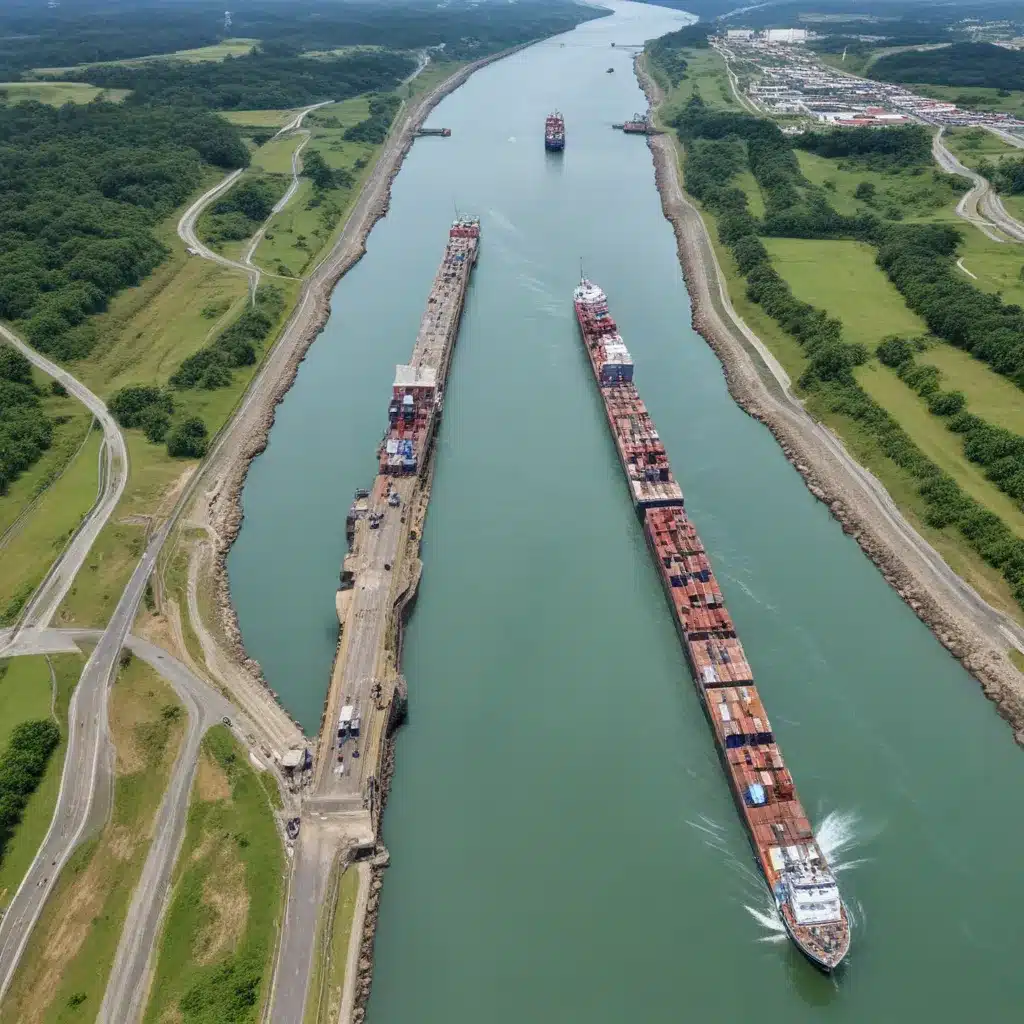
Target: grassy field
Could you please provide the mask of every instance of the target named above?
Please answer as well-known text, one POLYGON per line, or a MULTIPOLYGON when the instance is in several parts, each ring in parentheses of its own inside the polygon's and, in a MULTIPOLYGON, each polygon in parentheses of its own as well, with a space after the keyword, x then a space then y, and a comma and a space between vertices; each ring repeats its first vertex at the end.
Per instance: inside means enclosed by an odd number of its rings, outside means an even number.
POLYGON ((846 341, 864 343, 871 351, 887 334, 915 335, 926 333, 925 323, 907 308, 902 297, 875 263, 873 247, 857 241, 765 238, 764 242, 776 269, 788 283, 797 298, 823 308, 843 322, 846 341))
MULTIPOLYGON (((260 40, 254 39, 237 38, 223 40, 222 42, 205 47, 171 52, 164 54, 154 54, 141 57, 79 65, 76 67, 120 65, 131 66, 156 61, 177 61, 190 63, 221 60, 228 56, 238 56, 249 52, 260 40)), ((34 68, 35 75, 57 75, 77 69, 75 67, 34 68)))
POLYGON ((117 757, 112 817, 99 836, 78 847, 67 864, 39 920, 0 1013, 2 1024, 29 1021, 62 1024, 66 1021, 94 1019, 100 1006, 131 896, 146 857, 152 825, 184 729, 183 712, 172 690, 145 664, 136 659, 120 672, 111 694, 109 716, 117 757))
POLYGON ((85 83, 69 82, 65 83, 37 82, 27 81, 25 82, 0 82, 0 102, 11 104, 28 101, 34 101, 55 106, 60 106, 68 102, 79 104, 86 104, 102 94, 103 99, 113 102, 118 102, 128 95, 129 90, 113 89, 103 89, 85 83))
POLYGON ((354 864, 344 869, 337 885, 336 900, 333 892, 321 908, 320 929, 303 1024, 327 1024, 338 1020, 343 992, 348 950, 358 897, 359 871, 354 864), (328 911, 333 911, 329 923, 324 919, 328 911))
POLYGON ((943 374, 942 387, 962 390, 967 398, 969 410, 983 416, 989 422, 1024 436, 1024 396, 1019 388, 1005 377, 994 373, 988 366, 964 351, 944 343, 936 343, 918 356, 916 361, 937 366, 943 374))
POLYGON ((429 90, 464 66, 468 62, 462 61, 436 61, 432 59, 420 74, 404 87, 404 95, 408 98, 413 98, 429 90))
POLYGON ((1002 90, 1009 92, 1009 96, 1000 96, 998 88, 936 85, 928 84, 913 84, 906 87, 920 95, 936 99, 955 103, 963 109, 971 109, 1002 112, 1018 115, 1024 114, 1024 91, 1002 90))
MULTIPOLYGON (((200 348, 239 313, 247 300, 248 284, 244 274, 188 255, 176 234, 177 213, 158 228, 157 235, 171 251, 170 257, 143 283, 116 296, 109 311, 96 319, 102 339, 91 357, 74 365, 74 373, 105 399, 126 384, 147 383, 164 384, 183 359, 200 348)), ((61 624, 104 625, 142 551, 147 527, 145 518, 168 510, 167 495, 180 486, 196 464, 194 460, 169 458, 163 445, 150 444, 138 430, 125 431, 132 471, 125 493, 112 519, 101 532, 84 567, 59 612, 61 624)), ((174 392, 176 415, 199 415, 206 423, 211 436, 225 424, 259 365, 234 371, 232 387, 213 390, 187 390, 174 392)), ((285 280, 274 282, 284 294, 286 307, 279 318, 282 323, 297 294, 299 283, 285 280)))
POLYGON ((252 167, 272 174, 286 175, 290 178, 292 171, 292 157, 295 150, 304 137, 300 135, 290 133, 280 138, 276 138, 257 148, 252 155, 252 167))
POLYGON ((724 60, 717 52, 711 49, 684 50, 688 65, 685 77, 675 87, 671 87, 660 72, 653 70, 666 92, 665 102, 658 108, 663 117, 684 104, 695 94, 699 94, 705 103, 712 108, 737 110, 741 109, 731 90, 724 60))
POLYGON ((284 854, 267 794, 243 749, 224 726, 217 726, 206 736, 190 807, 187 831, 176 871, 173 895, 160 944, 153 985, 144 1021, 182 1020, 179 1002, 186 995, 202 1004, 191 1011, 190 1019, 222 1020, 240 1024, 256 1020, 267 993, 283 888, 284 854))
POLYGON ((983 160, 989 163, 997 164, 1008 158, 1024 159, 1024 150, 1012 145, 993 133, 980 128, 954 127, 945 129, 943 139, 947 146, 966 166, 974 168, 983 160))
POLYGON ((281 128, 296 115, 297 109, 282 110, 220 111, 220 116, 237 125, 262 128, 281 128))
MULTIPOLYGON (((68 436, 68 448, 74 447, 76 453, 61 476, 45 491, 23 520, 10 534, 2 552, 3 572, 0 576, 0 623, 10 624, 16 620, 24 604, 35 590, 96 499, 98 487, 98 457, 103 434, 97 429, 92 431, 82 446, 81 440, 85 433, 68 436)), ((87 425, 90 419, 87 415, 84 419, 87 425)))
POLYGON ((0 683, 0 750, 6 745, 10 732, 19 722, 51 717, 51 707, 62 731, 61 742, 52 755, 39 785, 28 801, 20 822, 7 844, 0 866, 0 914, 13 896, 36 854, 50 826, 58 794, 66 750, 68 705, 84 664, 84 658, 77 654, 62 654, 48 656, 22 656, 4 663, 0 683), (56 681, 55 691, 51 681, 50 664, 56 681))
MULTIPOLYGON (((254 262, 272 272, 299 277, 315 264, 321 253, 332 243, 365 179, 371 172, 380 148, 372 145, 345 141, 343 135, 346 128, 364 119, 368 113, 368 100, 363 96, 324 107, 308 116, 305 122, 312 134, 303 153, 318 150, 333 169, 349 169, 354 177, 353 187, 332 189, 323 195, 320 204, 315 204, 312 183, 305 178, 286 208, 274 217, 254 256, 254 262)), ((268 159, 281 160, 284 154, 276 148, 268 159)), ((274 141, 260 149, 278 146, 274 141)))

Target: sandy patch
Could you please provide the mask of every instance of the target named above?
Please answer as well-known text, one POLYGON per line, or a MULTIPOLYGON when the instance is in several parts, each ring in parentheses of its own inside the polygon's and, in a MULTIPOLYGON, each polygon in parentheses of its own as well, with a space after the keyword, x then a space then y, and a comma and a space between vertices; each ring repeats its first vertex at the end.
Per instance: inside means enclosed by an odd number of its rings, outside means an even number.
POLYGON ((227 776, 223 769, 205 750, 201 755, 199 760, 196 781, 198 799, 205 802, 231 801, 231 787, 227 776))
POLYGON ((213 919, 196 938, 195 957, 198 964, 203 965, 211 963, 224 953, 234 948, 244 933, 248 914, 249 898, 245 883, 245 865, 229 851, 217 858, 218 862, 204 884, 203 901, 214 913, 213 919))

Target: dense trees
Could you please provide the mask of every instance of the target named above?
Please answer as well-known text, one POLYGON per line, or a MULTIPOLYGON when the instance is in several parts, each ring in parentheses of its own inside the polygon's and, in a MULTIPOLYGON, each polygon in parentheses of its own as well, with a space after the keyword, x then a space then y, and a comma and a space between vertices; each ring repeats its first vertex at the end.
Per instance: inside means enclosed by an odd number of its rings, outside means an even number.
POLYGON ((287 179, 280 175, 263 175, 258 177, 247 176, 229 189, 201 219, 199 225, 203 240, 213 246, 225 241, 248 239, 270 215, 275 205, 287 189, 287 179))
POLYGON ((258 290, 255 304, 249 307, 211 343, 187 358, 170 378, 169 385, 178 390, 197 389, 214 390, 231 384, 233 369, 253 365, 257 359, 257 348, 269 335, 280 315, 284 305, 284 297, 279 290, 271 286, 264 286, 258 290))
POLYGON ((229 36, 272 41, 275 52, 287 55, 359 44, 367 44, 412 50, 444 43, 450 57, 470 59, 559 32, 604 13, 598 9, 560 0, 519 0, 514 4, 480 4, 470 0, 450 0, 440 8, 434 0, 407 0, 401 3, 381 3, 377 0, 252 0, 233 9, 231 28, 224 28, 224 4, 217 0, 192 0, 188 3, 155 3, 150 0, 119 0, 112 18, 110 0, 79 0, 50 9, 36 1, 7 0, 0 8, 0 80, 16 79, 19 70, 40 67, 58 67, 166 53, 214 44, 229 36))
POLYGON ((135 65, 96 65, 77 71, 72 77, 101 87, 132 89, 126 103, 133 104, 163 103, 181 106, 229 110, 290 108, 327 99, 340 100, 373 90, 392 88, 415 69, 415 62, 409 55, 385 51, 358 51, 334 58, 316 58, 297 56, 274 56, 261 49, 248 54, 210 62, 153 61, 135 65))
POLYGON ((909 307, 922 317, 932 333, 969 352, 1012 380, 1020 387, 1024 387, 1024 310, 1015 305, 1007 305, 998 296, 984 292, 964 280, 956 273, 954 259, 960 236, 956 229, 945 225, 907 225, 890 228, 880 243, 877 261, 903 295, 909 307))
POLYGON ((161 108, 137 109, 96 102, 81 106, 67 105, 57 110, 34 102, 0 109, 0 317, 18 322, 33 346, 61 359, 79 358, 91 349, 96 337, 87 317, 104 309, 109 299, 124 287, 136 284, 162 260, 166 252, 149 229, 183 202, 200 183, 203 160, 223 166, 242 166, 249 158, 235 128, 214 115, 161 108))
POLYGON ((20 723, 13 730, 7 747, 0 759, 0 860, 2 860, 7 844, 20 821, 28 799, 39 785, 51 756, 60 741, 60 730, 52 720, 40 720, 20 723))
POLYGON ((19 474, 31 466, 51 444, 54 425, 46 416, 41 405, 39 393, 33 381, 31 366, 25 357, 5 344, 0 343, 0 495, 6 494, 9 486, 19 474))
POLYGON ((170 425, 170 418, 174 410, 173 398, 170 394, 157 387, 149 385, 136 385, 124 387, 114 394, 108 403, 110 411, 121 425, 127 428, 141 428, 149 440, 155 443, 163 440, 170 425))
POLYGON ((168 438, 167 445, 168 454, 173 457, 186 458, 201 458, 206 452, 208 444, 208 432, 204 422, 197 415, 185 419, 173 428, 168 438))
POLYGON ((912 50, 881 57, 870 68, 870 77, 886 81, 1010 89, 1024 89, 1024 53, 988 43, 968 43, 964 42, 933 50, 912 50))
POLYGON ((384 142, 396 113, 401 104, 400 96, 393 93, 378 93, 370 96, 368 117, 347 129, 344 133, 345 140, 374 144, 379 144, 384 142))
POLYGON ((923 164, 930 160, 931 142, 930 134, 924 126, 914 125, 893 126, 884 130, 867 127, 849 128, 835 128, 823 131, 808 131, 794 138, 794 146, 828 158, 849 158, 877 170, 887 170, 923 164))

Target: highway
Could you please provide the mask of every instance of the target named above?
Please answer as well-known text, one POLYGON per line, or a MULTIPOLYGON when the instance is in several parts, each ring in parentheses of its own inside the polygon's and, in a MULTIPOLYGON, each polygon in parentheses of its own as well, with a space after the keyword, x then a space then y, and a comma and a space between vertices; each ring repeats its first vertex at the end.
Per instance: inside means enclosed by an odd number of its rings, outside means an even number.
POLYGON ((22 634, 48 627, 60 604, 70 589, 97 536, 112 514, 125 489, 129 467, 128 454, 123 434, 103 401, 67 371, 32 348, 10 329, 0 325, 0 335, 31 362, 65 387, 67 391, 89 409, 102 428, 104 437, 100 458, 101 471, 98 499, 23 610, 18 628, 0 642, 0 655, 7 656, 19 653, 20 642, 31 640, 22 634))
POLYGON ((968 178, 972 183, 972 188, 960 200, 956 208, 957 215, 971 223, 993 241, 1005 242, 1006 238, 996 234, 995 228, 1015 242, 1024 242, 1024 226, 1008 213, 998 195, 992 188, 988 180, 966 166, 948 149, 943 140, 944 128, 940 127, 933 139, 933 156, 943 170, 968 178))

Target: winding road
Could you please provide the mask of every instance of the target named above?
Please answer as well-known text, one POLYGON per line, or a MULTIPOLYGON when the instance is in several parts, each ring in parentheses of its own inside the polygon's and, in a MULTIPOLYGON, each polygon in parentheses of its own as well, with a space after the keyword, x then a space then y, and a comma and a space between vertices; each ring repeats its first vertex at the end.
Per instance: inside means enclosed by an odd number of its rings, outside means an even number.
POLYGON ((993 241, 1003 243, 1009 239, 1018 242, 1024 242, 1024 226, 1007 212, 1001 200, 987 179, 965 165, 950 151, 943 140, 944 128, 940 127, 933 139, 932 153, 936 161, 944 171, 970 179, 972 187, 957 203, 956 214, 975 226, 993 241), (1004 237, 997 234, 996 229, 1002 232, 1004 237))
POLYGON ((103 401, 66 370, 39 353, 8 328, 0 325, 0 336, 34 364, 54 379, 91 411, 103 430, 104 438, 100 456, 101 473, 98 499, 25 607, 18 626, 0 641, 0 657, 21 653, 20 646, 32 640, 26 634, 49 626, 60 604, 70 589, 97 536, 112 514, 125 489, 129 467, 128 452, 123 434, 103 401))

